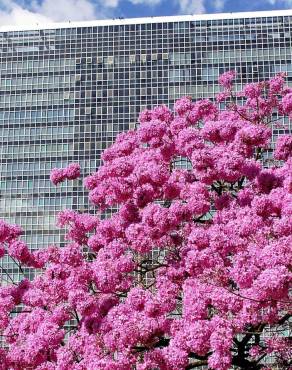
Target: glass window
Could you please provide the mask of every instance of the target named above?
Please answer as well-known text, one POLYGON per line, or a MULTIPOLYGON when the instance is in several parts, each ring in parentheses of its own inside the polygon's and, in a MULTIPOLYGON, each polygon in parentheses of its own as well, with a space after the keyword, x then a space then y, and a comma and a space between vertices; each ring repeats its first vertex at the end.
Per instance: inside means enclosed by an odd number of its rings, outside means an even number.
POLYGON ((211 81, 218 80, 219 76, 219 68, 217 67, 207 67, 202 69, 202 80, 205 81, 211 81))

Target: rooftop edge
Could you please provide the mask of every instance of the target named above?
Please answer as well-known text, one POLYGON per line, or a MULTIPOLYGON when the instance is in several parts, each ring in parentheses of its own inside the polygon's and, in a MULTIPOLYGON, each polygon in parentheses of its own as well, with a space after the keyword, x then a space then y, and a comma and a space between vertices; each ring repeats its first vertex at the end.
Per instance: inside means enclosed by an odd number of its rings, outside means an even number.
POLYGON ((0 32, 27 31, 67 28, 88 27, 98 26, 119 25, 144 24, 155 23, 175 22, 188 21, 210 20, 231 19, 267 17, 288 16, 292 15, 292 9, 287 9, 285 10, 273 10, 269 11, 224 13, 202 14, 184 15, 170 16, 152 17, 130 18, 122 18, 106 19, 87 21, 75 21, 44 23, 37 23, 33 25, 0 26, 0 32))

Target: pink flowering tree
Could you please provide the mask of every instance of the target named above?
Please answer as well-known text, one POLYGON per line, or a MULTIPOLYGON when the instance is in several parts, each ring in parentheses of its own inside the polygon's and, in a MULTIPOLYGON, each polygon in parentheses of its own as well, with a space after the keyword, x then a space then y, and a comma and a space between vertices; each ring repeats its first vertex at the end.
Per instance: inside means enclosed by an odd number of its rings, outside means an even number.
MULTIPOLYGON (((292 208, 292 135, 283 135, 278 139, 274 152, 274 164, 267 169, 265 156, 271 145, 272 127, 286 115, 292 117, 292 91, 285 86, 284 76, 279 75, 266 82, 249 84, 238 95, 231 89, 235 73, 229 72, 219 77, 222 90, 215 103, 209 100, 193 101, 188 96, 176 101, 173 112, 164 105, 139 114, 139 129, 120 134, 113 145, 102 153, 103 164, 96 172, 85 178, 85 186, 89 191, 89 199, 97 207, 94 215, 65 210, 58 215, 58 225, 66 230, 66 247, 51 246, 33 253, 22 240, 20 227, 0 222, 0 256, 9 255, 20 267, 33 268, 39 272, 33 281, 13 282, 3 268, 0 292, 0 332, 4 346, 0 351, 0 369, 77 370, 182 370, 207 366, 211 369, 226 370, 233 367, 241 369, 263 369, 267 358, 281 369, 291 369, 291 345, 286 330, 291 312, 289 286, 291 282, 292 208)), ((51 179, 54 184, 79 177, 81 169, 76 163, 67 168, 52 170, 51 179)))

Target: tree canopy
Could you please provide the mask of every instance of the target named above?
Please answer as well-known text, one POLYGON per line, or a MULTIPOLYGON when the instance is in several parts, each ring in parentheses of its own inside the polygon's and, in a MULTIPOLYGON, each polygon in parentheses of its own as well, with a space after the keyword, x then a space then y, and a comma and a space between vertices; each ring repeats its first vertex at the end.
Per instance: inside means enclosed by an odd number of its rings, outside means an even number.
MULTIPOLYGON (((291 345, 285 329, 291 314, 289 287, 291 283, 292 207, 292 134, 282 134, 275 145, 272 140, 272 126, 284 130, 283 116, 292 116, 292 90, 286 86, 284 76, 280 74, 268 81, 249 84, 238 94, 233 91, 234 72, 227 72, 220 77, 221 92, 214 101, 205 99, 193 102, 189 96, 176 101, 173 111, 163 105, 140 113, 138 129, 119 134, 114 144, 102 153, 103 165, 94 173, 85 178, 84 185, 89 191, 89 199, 97 207, 94 215, 65 210, 58 214, 57 224, 66 230, 67 243, 64 247, 53 246, 33 252, 21 239, 21 228, 0 221, 0 258, 7 254, 21 267, 37 268, 39 272, 33 281, 12 282, 2 266, 2 284, 0 288, 0 331, 4 344, 0 352, 0 369, 75 370, 173 370, 194 369, 205 365, 214 370, 268 368, 264 361, 269 357, 275 367, 290 369, 291 345), (267 162, 273 148, 272 164, 267 162)), ((74 162, 68 168, 52 170, 51 179, 54 184, 79 177, 81 170, 74 162)))

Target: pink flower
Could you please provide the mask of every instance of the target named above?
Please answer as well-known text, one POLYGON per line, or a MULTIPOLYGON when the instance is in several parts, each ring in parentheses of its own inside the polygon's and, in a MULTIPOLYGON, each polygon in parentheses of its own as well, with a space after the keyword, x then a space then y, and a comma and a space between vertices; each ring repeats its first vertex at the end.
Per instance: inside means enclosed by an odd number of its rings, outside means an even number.
POLYGON ((186 114, 192 107, 192 102, 190 97, 186 96, 187 97, 182 97, 181 99, 177 100, 175 104, 174 109, 180 117, 186 114))
MULTIPOLYGON (((137 132, 135 131, 129 131, 126 133, 120 133, 117 137, 115 143, 104 151, 101 157, 104 162, 109 162, 117 158, 130 155, 137 147, 138 145, 138 141, 137 132)), ((145 121, 146 122, 148 121, 148 117, 145 121)), ((141 122, 143 121, 144 123, 144 118, 141 122)))
POLYGON ((291 115, 292 111, 292 93, 290 92, 289 91, 282 99, 282 104, 284 113, 288 115, 291 115))
POLYGON ((177 116, 179 117, 175 117, 170 124, 171 133, 175 135, 175 134, 179 134, 181 130, 189 126, 189 124, 188 120, 184 117, 177 116))
POLYGON ((205 100, 198 101, 194 103, 192 108, 190 112, 188 113, 187 118, 188 120, 192 125, 197 124, 202 120, 211 120, 215 118, 218 113, 218 110, 215 104, 208 99, 203 99, 205 100))
POLYGON ((24 242, 20 241, 14 241, 10 243, 8 247, 8 254, 12 257, 19 261, 20 263, 27 264, 31 261, 31 255, 26 244, 24 242))
POLYGON ((204 125, 202 129, 202 134, 204 139, 217 143, 228 142, 234 140, 235 135, 238 130, 240 126, 238 121, 229 121, 223 120, 225 121, 207 121, 204 125))
POLYGON ((0 258, 2 258, 5 254, 5 249, 4 245, 0 245, 0 258))
POLYGON ((292 135, 284 135, 279 137, 276 143, 276 145, 274 157, 279 160, 286 160, 290 157, 292 156, 292 135))
POLYGON ((236 140, 248 146, 253 146, 266 147, 270 140, 271 139, 272 133, 270 128, 263 125, 259 126, 260 125, 246 125, 246 126, 239 130, 236 136, 236 140))
POLYGON ((76 178, 80 177, 80 165, 76 163, 72 163, 66 168, 65 169, 65 175, 67 179, 72 180, 76 179, 76 178))
POLYGON ((236 72, 234 71, 229 71, 220 75, 219 80, 219 85, 226 89, 230 89, 232 85, 233 81, 234 80, 236 76, 236 72))
POLYGON ((287 360, 291 359, 292 353, 291 347, 289 347, 289 339, 284 337, 280 337, 275 335, 270 338, 266 338, 267 352, 270 353, 275 353, 280 357, 285 360, 287 360))
POLYGON ((230 194, 226 194, 226 193, 220 196, 216 197, 215 200, 214 204, 215 206, 218 210, 222 210, 224 208, 229 207, 230 203, 231 205, 232 198, 230 194))
POLYGON ((254 347, 253 345, 249 351, 250 356, 255 357, 261 356, 260 355, 262 352, 262 348, 260 346, 256 345, 254 345, 254 347))
POLYGON ((1 220, 0 221, 0 242, 9 242, 17 238, 22 234, 23 230, 17 225, 10 225, 5 222, 1 220))
POLYGON ((281 178, 276 175, 275 171, 271 170, 263 170, 257 175, 256 182, 256 183, 261 193, 265 193, 267 194, 274 188, 280 187, 282 184, 281 178))
POLYGON ((62 182, 66 179, 72 180, 77 178, 80 177, 80 165, 75 163, 71 163, 67 168, 61 169, 56 168, 52 169, 50 176, 50 179, 54 185, 56 185, 61 182, 62 182))
POLYGON ((228 93, 224 92, 220 92, 222 93, 218 93, 216 96, 216 101, 217 103, 221 103, 227 100, 230 96, 231 95, 227 92, 228 93))
POLYGON ((64 171, 63 169, 53 168, 50 175, 50 179, 53 184, 56 185, 59 183, 64 181, 65 179, 64 171))
POLYGON ((176 147, 177 151, 178 154, 182 156, 191 157, 192 153, 197 149, 200 149, 204 147, 203 143, 202 138, 199 131, 193 128, 186 128, 182 130, 181 130, 177 137, 176 147))
POLYGON ((162 122, 159 120, 151 120, 151 121, 141 124, 141 125, 138 131, 138 136, 140 141, 144 143, 146 142, 150 144, 155 144, 158 140, 163 138, 163 136, 167 133, 167 129, 168 127, 166 123, 162 122))
POLYGON ((146 109, 141 112, 140 113, 139 117, 139 121, 141 124, 151 121, 151 120, 153 116, 152 111, 147 109, 146 109))
MULTIPOLYGON (((140 128, 119 134, 114 143, 102 154, 103 164, 83 182, 96 209, 86 213, 64 209, 58 215, 57 226, 63 228, 61 246, 51 246, 30 252, 29 247, 19 239, 22 229, 0 220, 0 256, 25 266, 20 272, 31 278, 13 281, 16 275, 3 265, 1 269, 0 304, 0 333, 6 341, 0 352, 0 370, 14 369, 59 370, 129 370, 183 370, 201 364, 215 370, 228 370, 234 365, 242 363, 248 369, 263 355, 271 356, 272 366, 281 368, 291 357, 289 342, 285 339, 291 281, 292 207, 292 180, 291 135, 281 136, 276 146, 275 157, 285 163, 277 161, 268 170, 259 155, 269 146, 272 131, 268 125, 274 114, 289 114, 290 93, 284 85, 283 75, 269 81, 247 85, 240 96, 248 99, 222 107, 207 99, 194 102, 188 96, 176 102, 174 112, 165 106, 143 111, 139 116, 140 128), (255 330, 260 347, 253 342, 255 330), (276 335, 267 338, 267 328, 276 335)), ((73 163, 66 168, 53 170, 51 176, 53 183, 80 177, 80 166, 73 163)), ((235 72, 229 72, 220 77, 224 98, 230 97, 235 72)), ((27 236, 34 235, 32 230, 27 230, 27 236)))
POLYGON ((279 73, 279 74, 269 80, 269 93, 272 94, 280 94, 282 91, 284 87, 285 81, 285 73, 279 73))
POLYGON ((246 86, 243 91, 244 95, 248 98, 252 99, 257 98, 261 95, 262 89, 262 85, 259 83, 253 83, 246 85, 246 86))

